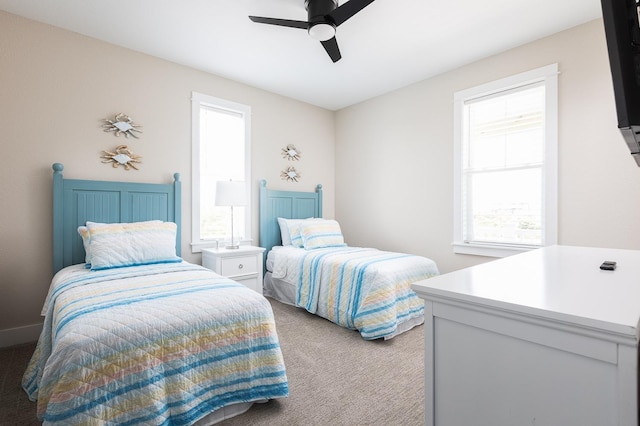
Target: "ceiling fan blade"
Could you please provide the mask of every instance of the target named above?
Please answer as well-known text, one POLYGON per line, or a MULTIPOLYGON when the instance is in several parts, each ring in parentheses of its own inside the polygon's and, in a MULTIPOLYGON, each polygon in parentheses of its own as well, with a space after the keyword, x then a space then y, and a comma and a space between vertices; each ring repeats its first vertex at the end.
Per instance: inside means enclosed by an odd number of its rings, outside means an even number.
POLYGON ((326 41, 322 41, 321 43, 324 48, 334 63, 341 59, 341 54, 335 37, 334 37, 326 41))
POLYGON ((265 17, 249 16, 249 17, 253 22, 267 24, 282 26, 294 28, 307 29, 309 25, 308 22, 304 21, 291 20, 265 17))
POLYGON ((334 22, 337 27, 352 17, 374 1, 375 0, 350 0, 335 9, 331 12, 326 15, 328 17, 334 22))

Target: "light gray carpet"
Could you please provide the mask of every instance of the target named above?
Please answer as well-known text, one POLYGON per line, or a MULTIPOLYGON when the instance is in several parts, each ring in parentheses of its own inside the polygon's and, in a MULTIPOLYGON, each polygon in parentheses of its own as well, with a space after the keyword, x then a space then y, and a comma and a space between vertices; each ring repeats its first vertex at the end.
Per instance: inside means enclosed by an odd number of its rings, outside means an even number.
MULTIPOLYGON (((247 413, 219 424, 224 426, 277 425, 424 425, 424 386, 423 371, 424 326, 418 327, 388 341, 364 341, 356 331, 346 330, 308 312, 271 300, 286 366, 290 389, 290 397, 261 404, 255 404, 247 413)), ((0 425, 36 425, 35 404, 30 402, 20 387, 20 379, 35 345, 31 344, 0 350, 0 425)))

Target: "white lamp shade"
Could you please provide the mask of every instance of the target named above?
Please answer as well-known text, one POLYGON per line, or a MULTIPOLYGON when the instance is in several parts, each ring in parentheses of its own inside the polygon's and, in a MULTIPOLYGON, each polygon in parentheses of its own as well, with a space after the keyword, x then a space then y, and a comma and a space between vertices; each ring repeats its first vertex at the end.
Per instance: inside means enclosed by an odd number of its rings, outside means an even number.
POLYGON ((215 206, 241 206, 246 204, 245 187, 245 182, 239 181, 216 181, 216 187, 215 206))

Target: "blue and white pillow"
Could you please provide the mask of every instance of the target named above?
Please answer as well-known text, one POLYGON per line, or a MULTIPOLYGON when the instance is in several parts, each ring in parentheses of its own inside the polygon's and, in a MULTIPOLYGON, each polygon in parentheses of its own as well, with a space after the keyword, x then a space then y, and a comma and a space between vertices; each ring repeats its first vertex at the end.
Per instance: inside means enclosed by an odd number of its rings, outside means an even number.
POLYGON ((303 247, 308 250, 312 249, 328 247, 341 247, 346 246, 342 232, 339 223, 334 220, 315 219, 302 222, 299 226, 299 230, 303 243, 303 247))
POLYGON ((103 224, 103 223, 87 222, 86 226, 88 230, 89 244, 87 263, 91 263, 91 270, 99 270, 113 268, 148 264, 182 262, 181 258, 177 256, 175 251, 177 227, 175 223, 158 221, 148 221, 144 222, 103 224))

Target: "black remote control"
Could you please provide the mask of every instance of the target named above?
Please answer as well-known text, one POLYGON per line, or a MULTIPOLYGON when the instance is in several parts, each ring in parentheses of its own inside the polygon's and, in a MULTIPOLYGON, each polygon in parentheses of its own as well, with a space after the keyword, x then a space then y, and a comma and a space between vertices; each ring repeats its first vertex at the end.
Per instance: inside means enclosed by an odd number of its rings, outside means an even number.
POLYGON ((603 270, 608 270, 612 271, 616 269, 616 262, 614 261, 605 261, 600 265, 600 269, 603 270))

